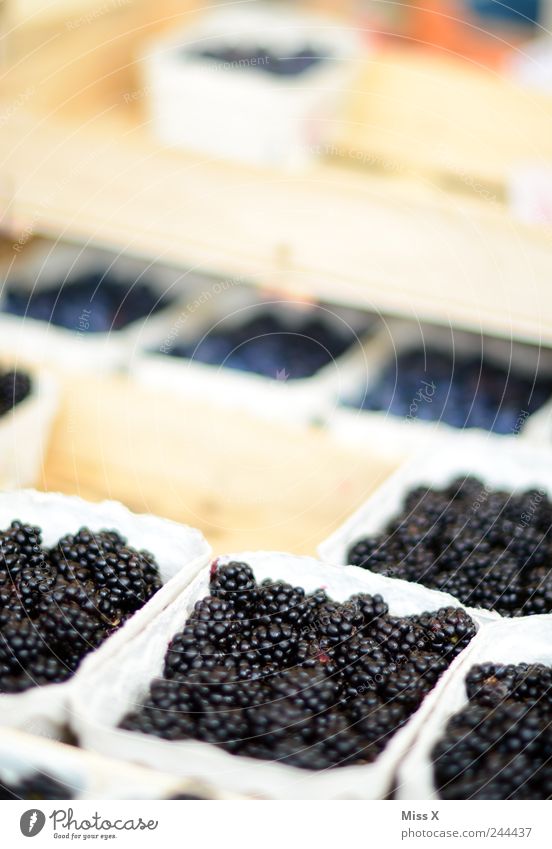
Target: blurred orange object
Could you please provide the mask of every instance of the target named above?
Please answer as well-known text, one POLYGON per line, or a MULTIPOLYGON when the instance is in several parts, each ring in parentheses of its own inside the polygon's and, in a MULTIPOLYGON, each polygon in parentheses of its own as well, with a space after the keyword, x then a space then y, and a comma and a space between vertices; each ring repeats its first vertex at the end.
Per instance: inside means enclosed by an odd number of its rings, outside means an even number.
POLYGON ((469 59, 483 65, 497 68, 502 66, 504 58, 517 45, 527 39, 527 32, 505 25, 499 30, 486 30, 482 24, 469 14, 464 3, 457 0, 416 0, 408 7, 405 35, 415 46, 436 48, 449 53, 469 59))

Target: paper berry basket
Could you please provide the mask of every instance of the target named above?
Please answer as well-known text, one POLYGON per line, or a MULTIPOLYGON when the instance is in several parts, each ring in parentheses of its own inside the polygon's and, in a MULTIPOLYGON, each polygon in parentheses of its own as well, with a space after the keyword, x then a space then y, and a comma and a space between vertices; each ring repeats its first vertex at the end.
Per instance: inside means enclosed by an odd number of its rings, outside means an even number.
POLYGON ((188 272, 107 250, 96 246, 43 241, 26 247, 9 266, 4 268, 2 294, 0 301, 0 354, 14 358, 17 362, 45 366, 65 372, 88 371, 92 369, 96 372, 122 368, 126 366, 135 346, 139 341, 145 344, 157 335, 182 292, 198 278, 188 272), (3 311, 8 290, 34 292, 60 287, 66 292, 79 277, 94 273, 104 274, 111 279, 125 283, 129 288, 135 284, 147 283, 161 304, 159 310, 133 321, 119 329, 89 332, 90 327, 95 318, 93 303, 74 318, 74 323, 70 328, 57 325, 25 315, 19 316, 3 311))
POLYGON ((156 38, 140 58, 144 84, 154 132, 162 144, 194 150, 209 156, 233 159, 266 166, 298 167, 311 159, 322 141, 332 115, 354 80, 361 48, 359 36, 355 29, 340 26, 336 20, 261 3, 219 8, 201 16, 195 24, 156 38), (289 73, 284 76, 268 73, 268 51, 288 59, 306 46, 321 58, 301 73, 289 73), (209 60, 200 55, 201 49, 215 50, 227 47, 245 52, 246 59, 237 61, 209 60))
POLYGON ((30 490, 0 493, 0 528, 7 528, 14 519, 42 527, 44 546, 51 547, 66 533, 76 533, 83 525, 93 531, 116 530, 136 549, 145 549, 153 554, 159 567, 162 586, 142 608, 137 611, 96 649, 85 657, 74 676, 65 682, 34 687, 19 694, 0 694, 0 726, 17 728, 36 734, 60 738, 66 726, 66 708, 70 692, 77 684, 77 678, 87 670, 101 668, 103 663, 114 657, 127 641, 142 631, 148 623, 168 605, 210 559, 211 549, 199 531, 156 516, 135 514, 119 503, 109 501, 93 504, 76 497, 52 493, 42 493, 30 490))
MULTIPOLYGON (((230 754, 210 744, 196 741, 167 741, 143 734, 120 729, 118 725, 127 712, 139 705, 148 691, 150 682, 162 673, 164 657, 170 640, 184 625, 198 600, 208 595, 211 569, 207 568, 138 636, 101 668, 87 668, 70 696, 71 727, 83 747, 184 777, 194 777, 217 789, 229 789, 249 797, 283 799, 383 798, 389 792, 397 766, 406 753, 429 715, 441 689, 461 661, 461 652, 408 722, 393 737, 374 764, 333 769, 321 773, 230 754)), ((380 593, 388 604, 391 613, 399 616, 440 609, 455 603, 447 595, 372 574, 355 567, 340 568, 321 563, 315 559, 274 552, 246 552, 217 558, 217 568, 232 560, 248 562, 258 582, 266 578, 282 579, 309 592, 322 586, 331 598, 341 602, 357 592, 380 593)), ((494 618, 483 612, 469 611, 476 625, 481 628, 494 618)))
POLYGON ((351 366, 359 361, 365 363, 365 346, 379 324, 372 314, 327 305, 301 304, 283 299, 259 298, 249 287, 241 285, 225 291, 196 309, 191 305, 183 310, 176 322, 169 319, 153 345, 144 347, 132 359, 131 374, 139 383, 185 395, 204 398, 232 408, 245 409, 256 415, 293 421, 319 420, 340 392, 350 387, 351 366), (229 332, 268 316, 281 320, 283 331, 275 331, 275 335, 309 335, 304 328, 309 320, 316 320, 341 341, 351 343, 346 350, 310 376, 293 379, 287 372, 284 363, 275 363, 272 377, 223 366, 206 364, 193 357, 189 359, 167 354, 179 342, 197 344, 219 329, 229 332))
MULTIPOLYGON (((489 437, 499 441, 513 437, 533 440, 539 437, 550 418, 552 398, 531 414, 523 408, 507 434, 493 433, 482 428, 462 428, 470 406, 461 409, 458 428, 444 421, 429 418, 433 407, 446 395, 447 403, 451 384, 450 376, 444 379, 428 370, 422 375, 411 398, 403 399, 406 403, 404 415, 396 415, 386 410, 358 409, 348 405, 370 395, 385 368, 394 365, 398 357, 409 352, 435 350, 459 363, 484 349, 486 362, 501 368, 509 375, 518 375, 531 383, 536 377, 552 379, 552 350, 496 338, 482 337, 456 329, 396 320, 382 323, 379 331, 365 348, 365 364, 359 360, 351 364, 347 381, 340 395, 341 406, 333 405, 327 422, 335 438, 348 444, 376 442, 381 453, 393 460, 405 460, 424 448, 429 449, 436 440, 463 432, 489 437)), ((400 398, 401 375, 397 365, 394 386, 390 386, 389 404, 395 396, 400 398)), ((483 396, 485 391, 479 375, 469 401, 478 404, 478 395, 483 396)))
POLYGON ((233 798, 231 793, 208 797, 206 788, 197 782, 179 780, 172 776, 105 757, 59 742, 13 730, 0 729, 0 793, 19 789, 19 798, 24 799, 96 800, 127 799, 159 800, 185 796, 192 798, 233 798))
MULTIPOLYGON (((486 498, 487 488, 502 488, 514 492, 535 488, 552 497, 552 453, 533 446, 521 440, 505 438, 498 440, 489 435, 462 432, 448 436, 444 436, 425 450, 420 451, 385 481, 344 524, 318 546, 318 555, 326 562, 345 564, 352 545, 365 536, 382 532, 390 520, 401 513, 403 503, 407 494, 416 487, 445 487, 456 479, 472 475, 482 481, 481 501, 486 498)), ((478 510, 476 501, 473 510, 478 510)))
POLYGON ((552 665, 552 615, 543 615, 512 620, 504 620, 492 624, 477 635, 463 655, 462 663, 457 666, 455 674, 450 676, 434 703, 433 710, 420 732, 411 750, 400 766, 397 779, 396 798, 403 800, 436 799, 440 797, 435 786, 431 753, 434 746, 443 735, 448 721, 455 713, 463 709, 468 702, 465 683, 466 676, 473 665, 487 662, 508 664, 529 663, 541 663, 548 666, 552 665))

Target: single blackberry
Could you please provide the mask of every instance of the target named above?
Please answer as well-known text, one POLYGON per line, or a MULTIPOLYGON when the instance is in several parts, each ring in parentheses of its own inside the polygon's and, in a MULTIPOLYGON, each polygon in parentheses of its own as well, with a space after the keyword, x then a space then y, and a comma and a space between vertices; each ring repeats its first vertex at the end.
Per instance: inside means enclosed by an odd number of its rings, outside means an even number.
POLYGON ((52 655, 68 665, 74 671, 84 656, 97 647, 105 640, 109 632, 103 619, 85 611, 77 603, 71 604, 67 603, 58 608, 53 608, 42 616, 39 621, 40 632, 52 655))
MULTIPOLYGON (((401 618, 385 615, 375 621, 369 630, 370 637, 376 641, 386 652, 391 660, 406 655, 415 650, 424 649, 427 644, 426 632, 422 624, 418 622, 417 617, 407 617, 401 618)), ((437 646, 434 647, 439 650, 437 646)))
POLYGON ((20 613, 16 611, 4 611, 0 616, 0 661, 8 674, 17 675, 34 664, 48 647, 34 622, 20 613))
POLYGON ((303 627, 308 623, 311 612, 304 590, 299 587, 294 587, 282 581, 276 581, 264 580, 258 589, 255 612, 260 618, 260 624, 266 625, 277 624, 286 624, 295 627, 303 627))
POLYGON ((329 647, 336 647, 350 640, 364 622, 363 616, 355 604, 340 604, 332 602, 328 602, 320 608, 316 622, 317 631, 329 647))
POLYGON ((211 594, 232 604, 236 610, 252 607, 256 601, 256 583, 252 568, 247 564, 234 561, 216 568, 211 577, 211 594))
POLYGON ((424 645, 428 644, 432 649, 442 655, 447 655, 450 661, 466 647, 475 635, 476 631, 474 623, 465 611, 460 608, 448 607, 439 610, 434 613, 425 613, 420 616, 413 618, 423 630, 425 637, 424 645))
POLYGON ((158 568, 152 555, 148 552, 136 550, 127 545, 126 540, 115 531, 105 531, 93 532, 86 528, 81 528, 77 534, 70 534, 62 538, 50 553, 50 557, 60 573, 70 579, 88 573, 88 577, 100 588, 104 588, 112 595, 112 604, 130 612, 137 610, 154 595, 161 585, 161 581, 158 568))

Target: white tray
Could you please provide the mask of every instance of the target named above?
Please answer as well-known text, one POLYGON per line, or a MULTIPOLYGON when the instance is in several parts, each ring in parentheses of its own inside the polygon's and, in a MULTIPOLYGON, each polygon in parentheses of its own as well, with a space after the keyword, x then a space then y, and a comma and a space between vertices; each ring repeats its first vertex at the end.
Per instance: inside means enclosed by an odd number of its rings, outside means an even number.
MULTIPOLYGON (((397 732, 374 764, 341 768, 318 773, 230 754, 212 745, 195 741, 172 742, 117 728, 121 719, 144 698, 153 678, 162 674, 165 653, 170 640, 186 622, 197 600, 208 594, 210 570, 206 568, 147 629, 106 665, 83 676, 71 695, 71 726, 83 747, 186 777, 197 777, 215 788, 229 789, 248 796, 287 799, 353 798, 382 798, 389 792, 397 765, 409 748, 431 709, 437 688, 428 695, 419 709, 404 727, 397 732)), ((314 559, 275 552, 245 552, 218 558, 217 564, 239 559, 250 564, 258 581, 268 578, 284 580, 303 587, 308 592, 322 586, 336 600, 344 600, 358 592, 381 593, 394 615, 407 615, 440 608, 454 603, 450 596, 369 573, 356 567, 337 568, 323 564, 314 559)), ((469 611, 476 623, 482 628, 493 618, 485 612, 469 611)), ((459 660, 460 654, 442 678, 446 679, 459 660)))
POLYGON ((32 688, 20 694, 0 694, 0 726, 19 728, 31 733, 59 738, 66 723, 66 706, 69 694, 76 685, 78 677, 88 670, 101 668, 103 663, 115 656, 128 640, 142 631, 147 624, 171 602, 209 560, 211 549, 199 531, 156 516, 134 514, 117 502, 106 501, 93 505, 77 497, 22 490, 21 491, 0 493, 0 528, 6 528, 15 519, 38 525, 43 529, 43 545, 52 547, 64 534, 76 532, 81 526, 88 526, 91 530, 116 529, 126 538, 132 547, 149 550, 154 555, 159 567, 163 584, 156 594, 97 649, 85 657, 75 675, 65 683, 32 688))
POLYGON ((441 738, 450 717, 468 703, 465 687, 465 677, 473 665, 487 662, 510 663, 532 662, 552 665, 552 615, 541 615, 494 623, 480 632, 466 651, 454 675, 450 676, 434 705, 434 709, 424 726, 409 754, 399 768, 396 795, 400 800, 434 799, 438 798, 434 785, 431 752, 434 744, 441 738))
MULTIPOLYGON (((85 333, 77 320, 75 329, 71 330, 26 316, 22 317, 0 311, 0 353, 24 364, 45 365, 67 371, 93 370, 97 372, 125 367, 137 343, 147 344, 158 335, 159 328, 164 326, 167 316, 174 314, 175 306, 173 302, 157 312, 129 324, 119 330, 103 333, 85 333)), ((67 286, 83 274, 100 269, 116 279, 147 281, 159 295, 168 292, 174 302, 181 296, 184 288, 195 284, 199 276, 156 263, 149 262, 88 245, 83 246, 60 242, 42 243, 27 246, 15 261, 2 267, 2 297, 9 286, 16 285, 27 291, 60 285, 67 286)))
POLYGON ((357 30, 340 26, 334 20, 311 14, 256 3, 217 9, 202 16, 198 23, 156 39, 140 58, 144 84, 154 132, 163 144, 196 150, 207 155, 272 166, 296 167, 311 159, 322 141, 339 100, 351 87, 362 48, 357 30), (307 43, 328 58, 298 76, 277 77, 252 67, 230 66, 194 56, 190 50, 204 46, 212 47, 229 43, 265 47, 288 56, 307 43))
POLYGON ((544 490, 552 499, 552 452, 541 450, 523 441, 512 438, 497 439, 488 434, 462 432, 456 435, 443 437, 433 447, 419 453, 386 480, 357 511, 350 516, 337 530, 319 545, 318 554, 324 561, 337 564, 347 562, 349 548, 363 537, 381 532, 390 520, 400 513, 407 493, 417 486, 444 488, 456 478, 471 475, 481 478, 483 484, 493 488, 504 488, 516 492, 535 487, 544 490))
POLYGON ((377 325, 377 320, 370 315, 351 310, 326 306, 303 305, 283 300, 260 299, 246 286, 237 286, 206 302, 201 309, 183 312, 176 321, 167 320, 163 333, 159 334, 155 345, 132 357, 131 373, 136 380, 145 385, 203 398, 229 407, 242 408, 257 415, 299 422, 316 420, 325 414, 339 393, 351 388, 351 370, 355 374, 358 361, 366 367, 364 347, 377 325), (226 329, 246 322, 269 311, 289 323, 290 328, 300 327, 302 320, 311 315, 346 333, 352 329, 358 338, 350 348, 311 377, 287 380, 284 372, 279 380, 162 353, 179 341, 198 341, 221 322, 226 329))
MULTIPOLYGON (((531 440, 542 431, 543 423, 552 420, 552 400, 530 416, 521 416, 511 436, 492 433, 484 429, 474 428, 459 429, 441 421, 430 421, 408 416, 401 417, 386 411, 363 410, 350 407, 334 407, 328 423, 333 435, 340 441, 348 443, 378 444, 378 452, 394 460, 404 460, 424 448, 428 448, 443 437, 461 433, 483 435, 499 441, 518 437, 531 440)), ((372 389, 386 366, 407 350, 425 348, 436 349, 460 357, 474 353, 474 340, 480 344, 475 334, 455 329, 394 320, 385 323, 366 349, 366 370, 357 361, 349 376, 347 386, 353 386, 353 391, 348 390, 340 395, 342 401, 353 399, 372 389)), ((520 374, 533 378, 537 367, 540 375, 552 375, 552 349, 485 337, 485 354, 489 361, 520 374)), ((431 387, 423 399, 412 398, 413 405, 431 404, 431 387)))

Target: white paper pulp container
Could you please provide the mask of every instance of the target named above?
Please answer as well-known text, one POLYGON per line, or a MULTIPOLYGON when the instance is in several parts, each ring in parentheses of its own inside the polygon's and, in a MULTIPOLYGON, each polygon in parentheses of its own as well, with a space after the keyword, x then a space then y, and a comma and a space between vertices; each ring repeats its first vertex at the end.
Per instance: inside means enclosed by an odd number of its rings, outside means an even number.
POLYGON ((99 647, 85 657, 74 676, 65 682, 32 688, 20 694, 0 694, 0 726, 19 728, 28 732, 56 738, 61 736, 66 723, 66 709, 68 697, 84 670, 101 668, 103 663, 116 655, 126 642, 145 628, 148 623, 168 605, 210 559, 211 549, 199 531, 177 523, 150 515, 134 514, 119 503, 110 501, 93 504, 76 497, 52 493, 42 493, 29 490, 0 493, 0 528, 7 528, 15 518, 42 528, 44 546, 51 547, 64 535, 77 532, 83 525, 94 531, 115 529, 127 539, 130 546, 151 551, 159 567, 163 585, 152 598, 99 647))
POLYGON ((335 20, 259 3, 220 8, 204 15, 196 24, 158 39, 142 56, 144 87, 150 109, 153 131, 163 144, 195 150, 206 155, 271 166, 298 166, 308 161, 321 143, 340 98, 352 85, 361 48, 359 35, 355 29, 342 27, 335 20), (261 63, 225 63, 198 57, 195 52, 203 48, 227 47, 264 48, 286 58, 308 45, 325 58, 298 76, 276 76, 262 69, 261 63))
MULTIPOLYGON (((151 766, 187 778, 194 777, 217 789, 227 789, 248 796, 279 799, 384 798, 390 789, 397 766, 408 750, 429 713, 438 689, 461 659, 461 654, 455 659, 438 684, 407 723, 392 738, 381 755, 373 764, 338 768, 320 773, 230 754, 215 746, 197 741, 167 741, 151 736, 119 729, 118 725, 128 711, 134 709, 148 693, 151 680, 162 674, 164 659, 169 642, 189 618, 196 601, 208 595, 210 572, 208 568, 203 570, 175 601, 113 660, 81 677, 71 696, 71 727, 82 746, 120 759, 151 766)), ((309 592, 322 586, 331 598, 341 602, 358 592, 380 593, 388 604, 391 613, 398 616, 415 614, 456 604, 449 595, 369 573, 357 567, 334 567, 310 558, 275 552, 244 552, 217 558, 217 565, 234 560, 247 562, 253 569, 257 581, 282 579, 309 592)), ((498 617, 487 612, 467 610, 479 627, 483 628, 498 617)))

